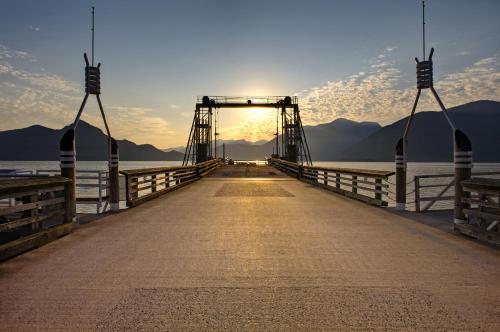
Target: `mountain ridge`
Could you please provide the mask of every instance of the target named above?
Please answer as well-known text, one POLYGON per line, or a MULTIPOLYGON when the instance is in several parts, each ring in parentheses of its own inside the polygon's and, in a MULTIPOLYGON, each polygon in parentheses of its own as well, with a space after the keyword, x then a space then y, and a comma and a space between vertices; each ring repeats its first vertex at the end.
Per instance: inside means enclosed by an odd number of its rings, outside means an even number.
MULTIPOLYGON (((379 123, 368 121, 358 122, 343 118, 339 118, 327 123, 304 126, 313 161, 393 161, 396 143, 402 136, 408 116, 383 127, 379 123)), ((475 162, 500 162, 500 131, 497 126, 500 121, 500 102, 488 100, 480 100, 450 108, 449 113, 459 127, 471 138, 475 162)), ((415 114, 408 140, 407 161, 430 162, 451 162, 453 149, 452 132, 442 112, 424 111, 415 114)), ((28 127, 0 132, 0 160, 59 160, 59 140, 66 128, 54 129, 38 125, 33 125, 28 127)), ((107 160, 107 152, 106 135, 99 129, 81 120, 76 132, 77 158, 81 160, 107 160)), ((126 139, 118 140, 121 160, 150 161, 182 161, 184 147, 177 147, 167 153, 149 144, 138 144, 126 139)), ((226 142, 226 156, 235 159, 262 159, 271 155, 275 151, 276 141, 272 139, 263 144, 241 140, 227 140, 218 142, 226 142)), ((222 144, 218 144, 218 155, 222 156, 222 144)))
MULTIPOLYGON (((68 126, 58 129, 49 128, 39 125, 34 125, 24 128, 9 130, 0 132, 0 160, 38 160, 42 161, 59 159, 59 141, 68 126)), ((77 128, 75 141, 76 147, 77 159, 85 161, 108 160, 107 145, 107 137, 100 128, 95 127, 84 121, 80 121, 77 128)), ((168 152, 164 152, 149 144, 137 144, 126 139, 117 141, 119 148, 120 160, 127 161, 175 161, 182 160, 183 154, 176 151, 168 152)))

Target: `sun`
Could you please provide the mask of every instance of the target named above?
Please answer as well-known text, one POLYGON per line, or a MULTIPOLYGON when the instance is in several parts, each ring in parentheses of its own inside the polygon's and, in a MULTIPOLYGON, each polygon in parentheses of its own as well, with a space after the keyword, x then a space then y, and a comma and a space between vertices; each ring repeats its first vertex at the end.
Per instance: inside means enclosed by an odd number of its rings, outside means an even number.
POLYGON ((271 114, 270 109, 262 108, 249 108, 245 110, 246 114, 245 114, 247 119, 254 121, 260 121, 266 119, 271 114))

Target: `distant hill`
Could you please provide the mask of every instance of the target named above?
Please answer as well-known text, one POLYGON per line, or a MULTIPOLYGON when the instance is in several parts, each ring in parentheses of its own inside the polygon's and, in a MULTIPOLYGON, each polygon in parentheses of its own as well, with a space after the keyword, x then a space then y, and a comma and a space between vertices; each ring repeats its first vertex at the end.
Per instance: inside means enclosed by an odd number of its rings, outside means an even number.
MULTIPOLYGON (((304 127, 313 160, 320 161, 338 160, 351 161, 394 161, 395 146, 402 134, 408 118, 407 117, 383 128, 375 122, 358 122, 339 118, 329 123, 304 127)), ((452 108, 449 110, 458 127, 468 134, 473 145, 474 161, 485 162, 500 162, 500 103, 493 101, 477 101, 452 108)), ((452 132, 442 112, 419 112, 415 116, 409 136, 408 161, 431 162, 451 162, 453 149, 452 132)), ((60 138, 64 132, 65 128, 57 130, 37 125, 26 128, 0 132, 0 160, 58 160, 60 138)), ((77 129, 77 154, 79 160, 107 160, 106 135, 99 129, 85 122, 81 121, 77 129)), ((182 160, 184 147, 178 147, 162 151, 149 144, 139 145, 126 140, 118 140, 121 160, 153 161, 182 160)), ((267 142, 250 142, 243 140, 227 140, 226 145, 226 156, 235 159, 262 159, 271 155, 275 147, 275 139, 267 142)), ((221 143, 218 147, 218 155, 223 156, 221 143)))
MULTIPOLYGON (((59 160, 59 140, 67 128, 59 129, 51 129, 39 125, 35 125, 30 127, 19 129, 0 132, 0 160, 59 160)), ((76 139, 77 159, 86 161, 107 160, 107 137, 100 129, 95 127, 84 121, 80 121, 76 131, 76 139)), ((183 154, 177 151, 164 152, 149 144, 138 145, 128 140, 118 140, 120 160, 129 161, 175 161, 182 160, 183 154)))
MULTIPOLYGON (((358 142, 381 128, 379 124, 372 122, 358 122, 340 118, 328 123, 315 126, 303 126, 313 160, 333 160, 338 159, 344 149, 358 142)), ((237 141, 226 143, 226 155, 234 159, 262 159, 271 155, 275 149, 276 143, 274 139, 264 144, 252 143, 244 141, 237 141)), ((218 147, 218 155, 222 155, 222 148, 218 147)))
MULTIPOLYGON (((458 128, 464 131, 470 138, 473 149, 473 160, 480 162, 500 162, 500 102, 482 100, 469 103, 449 109, 450 116, 454 119, 458 128)), ((409 161, 428 162, 452 162, 453 147, 452 131, 442 112, 420 112, 415 115, 409 135, 407 157, 409 161)), ((357 143, 342 153, 339 159, 349 161, 393 161, 397 142, 403 133, 408 117, 406 117, 390 125, 386 126, 357 143)))
POLYGON ((358 122, 340 118, 328 123, 315 126, 305 126, 304 129, 310 150, 311 154, 313 160, 321 161, 338 160, 341 156, 344 150, 359 142, 379 130, 381 127, 378 123, 372 122, 358 122))

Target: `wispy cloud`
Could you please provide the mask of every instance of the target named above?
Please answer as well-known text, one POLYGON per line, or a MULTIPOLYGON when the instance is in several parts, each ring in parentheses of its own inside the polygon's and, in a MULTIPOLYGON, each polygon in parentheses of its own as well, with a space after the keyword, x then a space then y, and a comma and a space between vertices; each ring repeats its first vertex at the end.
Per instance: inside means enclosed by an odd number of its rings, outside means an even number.
POLYGON ((37 60, 35 56, 25 51, 19 50, 12 50, 7 47, 4 45, 0 44, 0 60, 4 59, 5 60, 11 59, 14 60, 26 60, 30 62, 37 62, 37 60))
MULTIPOLYGON (((78 83, 67 80, 61 76, 49 73, 36 73, 23 68, 23 61, 30 62, 36 58, 27 52, 12 50, 0 44, 0 83, 2 87, 0 91, 0 112, 2 120, 0 124, 0 130, 18 128, 36 124, 40 124, 54 128, 60 128, 73 121, 83 97, 83 87, 78 83)), ((120 139, 125 138, 140 143, 149 143, 161 146, 168 146, 168 137, 174 133, 165 119, 154 115, 154 110, 149 108, 112 105, 104 105, 113 136, 120 139)), ((103 122, 95 104, 89 101, 82 119, 104 129, 103 122)))
MULTIPOLYGON (((360 121, 376 121, 385 124, 395 121, 407 115, 411 108, 416 91, 413 81, 409 81, 411 76, 403 74, 397 67, 389 53, 396 48, 385 48, 383 53, 384 57, 376 56, 370 60, 370 68, 363 75, 355 74, 341 80, 330 81, 325 84, 303 91, 297 94, 300 98, 304 122, 308 124, 318 124, 342 117, 360 121)), ((500 55, 496 54, 490 57, 484 58, 458 72, 452 73, 436 79, 435 86, 445 103, 449 107, 480 99, 500 99, 500 55)), ((438 106, 425 92, 420 102, 419 110, 438 110, 438 106)))

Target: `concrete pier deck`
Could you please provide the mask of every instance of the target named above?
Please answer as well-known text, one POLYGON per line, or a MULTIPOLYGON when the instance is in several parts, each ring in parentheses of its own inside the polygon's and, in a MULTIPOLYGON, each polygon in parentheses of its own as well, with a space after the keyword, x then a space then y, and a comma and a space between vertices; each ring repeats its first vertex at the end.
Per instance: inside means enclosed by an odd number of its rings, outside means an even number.
POLYGON ((309 185, 286 176, 271 168, 264 167, 236 173, 227 168, 220 169, 210 176, 138 207, 115 214, 83 226, 68 236, 0 264, 0 330, 222 330, 347 330, 360 329, 383 330, 500 330, 500 253, 494 249, 392 213, 385 209, 370 206, 309 185))

